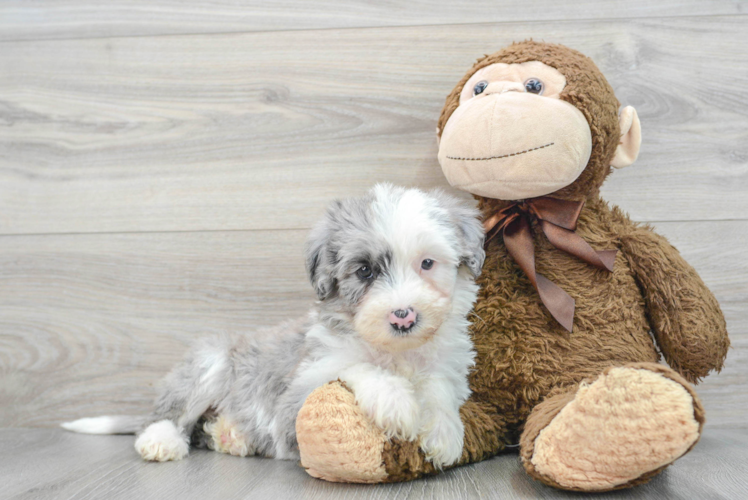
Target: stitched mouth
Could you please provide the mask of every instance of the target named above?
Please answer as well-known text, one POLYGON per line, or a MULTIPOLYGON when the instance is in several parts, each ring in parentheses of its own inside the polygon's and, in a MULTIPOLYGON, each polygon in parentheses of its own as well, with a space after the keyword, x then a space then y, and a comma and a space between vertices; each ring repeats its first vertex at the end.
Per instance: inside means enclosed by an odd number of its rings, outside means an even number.
POLYGON ((458 160, 475 161, 483 161, 495 159, 498 159, 516 156, 528 153, 534 151, 549 147, 556 143, 552 142, 547 144, 537 147, 510 154, 480 158, 456 157, 451 156, 447 156, 448 159, 458 160))

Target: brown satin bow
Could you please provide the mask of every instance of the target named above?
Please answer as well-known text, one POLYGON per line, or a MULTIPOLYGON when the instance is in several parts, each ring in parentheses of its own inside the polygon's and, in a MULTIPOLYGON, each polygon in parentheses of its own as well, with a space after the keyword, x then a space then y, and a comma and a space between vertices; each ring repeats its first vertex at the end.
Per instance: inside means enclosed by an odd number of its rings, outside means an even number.
POLYGON ((575 303, 574 299, 557 285, 535 271, 535 263, 533 237, 530 227, 530 216, 537 218, 544 233, 553 246, 579 258, 600 269, 612 271, 617 250, 594 251, 590 245, 574 232, 584 202, 569 201, 548 197, 539 197, 512 204, 484 220, 484 227, 486 234, 486 245, 497 233, 502 232, 505 245, 508 252, 527 276, 537 291, 543 303, 555 319, 570 332, 572 331, 575 303))

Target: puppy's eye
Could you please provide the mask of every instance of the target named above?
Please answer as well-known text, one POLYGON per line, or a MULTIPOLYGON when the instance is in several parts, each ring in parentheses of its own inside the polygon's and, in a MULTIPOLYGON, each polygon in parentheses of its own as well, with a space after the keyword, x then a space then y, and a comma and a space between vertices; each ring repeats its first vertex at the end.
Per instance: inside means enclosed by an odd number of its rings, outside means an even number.
POLYGON ((544 87, 544 83, 539 80, 535 78, 531 78, 524 83, 526 91, 529 93, 539 94, 538 95, 542 94, 544 87))
POLYGON ((486 89, 488 85, 487 81, 484 80, 479 82, 474 86, 473 92, 473 96, 475 96, 482 93, 486 89))
POLYGON ((429 270, 433 267, 434 263, 434 261, 430 259, 424 259, 421 264, 421 269, 425 270, 429 270))
POLYGON ((367 265, 364 265, 357 270, 356 273, 359 279, 364 280, 369 280, 373 278, 374 276, 372 269, 367 265))

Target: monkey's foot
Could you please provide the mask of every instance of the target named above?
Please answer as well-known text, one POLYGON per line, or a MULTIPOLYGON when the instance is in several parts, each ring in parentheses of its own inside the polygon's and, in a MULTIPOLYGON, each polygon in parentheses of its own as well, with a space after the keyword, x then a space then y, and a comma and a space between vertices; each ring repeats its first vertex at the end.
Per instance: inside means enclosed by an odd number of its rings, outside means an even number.
POLYGON ((575 394, 564 394, 548 399, 536 407, 528 421, 522 439, 522 462, 529 474, 547 484, 565 489, 588 491, 603 491, 628 487, 646 482, 671 463, 691 449, 699 438, 704 419, 702 407, 688 383, 669 368, 651 363, 639 363, 608 369, 593 382, 581 384, 575 394))
POLYGON ((203 428, 205 433, 210 437, 208 441, 208 447, 215 451, 243 457, 253 453, 244 434, 238 430, 232 421, 220 414, 216 419, 205 423, 203 428))

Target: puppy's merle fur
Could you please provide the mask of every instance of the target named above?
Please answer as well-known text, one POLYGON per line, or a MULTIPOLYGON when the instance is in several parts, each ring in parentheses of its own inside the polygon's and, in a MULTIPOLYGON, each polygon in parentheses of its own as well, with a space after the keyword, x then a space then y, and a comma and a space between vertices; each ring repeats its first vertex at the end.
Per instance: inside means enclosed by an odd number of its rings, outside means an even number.
POLYGON ((320 300, 306 318, 249 334, 213 336, 198 341, 184 360, 167 375, 152 415, 146 419, 123 417, 101 417, 62 424, 69 430, 93 433, 124 433, 139 430, 135 447, 144 459, 161 461, 180 459, 188 454, 189 442, 240 456, 256 454, 284 459, 299 459, 294 419, 310 392, 328 382, 339 378, 354 392, 358 406, 389 436, 415 440, 438 468, 452 464, 461 457, 464 431, 458 410, 469 395, 467 376, 474 357, 466 320, 478 292, 473 279, 480 273, 484 258, 483 231, 475 208, 443 193, 376 185, 365 197, 334 202, 309 237, 306 255, 308 275, 320 300))

